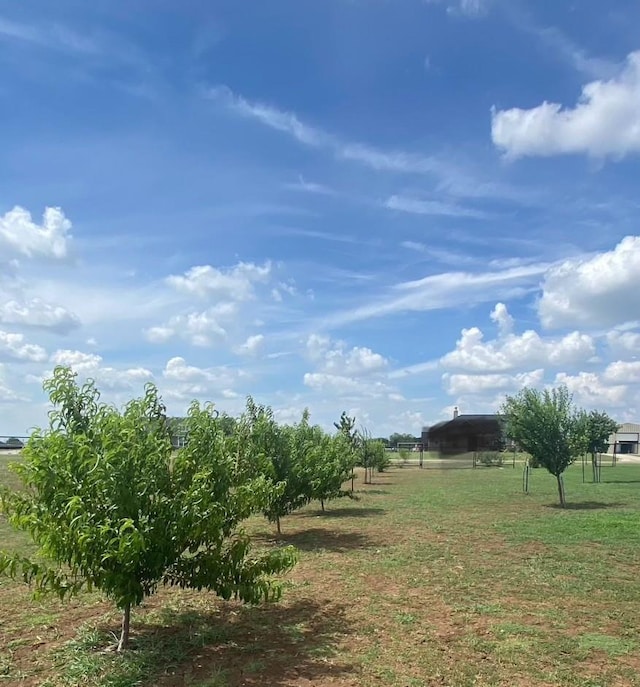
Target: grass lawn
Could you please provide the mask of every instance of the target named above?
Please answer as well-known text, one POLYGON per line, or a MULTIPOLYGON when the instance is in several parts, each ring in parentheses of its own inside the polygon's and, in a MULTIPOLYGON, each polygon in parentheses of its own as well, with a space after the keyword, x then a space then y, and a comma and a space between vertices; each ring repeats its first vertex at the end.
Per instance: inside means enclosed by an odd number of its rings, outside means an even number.
MULTIPOLYGON (((298 546, 302 554, 280 604, 254 608, 219 601, 212 594, 164 590, 132 613, 134 650, 123 656, 101 652, 118 629, 119 617, 98 595, 88 595, 65 605, 52 600, 32 601, 28 591, 16 583, 0 580, 0 685, 89 686, 304 687, 330 685, 360 687, 569 685, 579 687, 640 685, 640 466, 603 467, 601 484, 582 484, 581 466, 573 466, 566 474, 567 510, 556 508, 556 480, 540 469, 532 472, 530 496, 522 494, 522 467, 456 470, 396 468, 375 477, 373 486, 356 482, 359 500, 330 503, 325 515, 314 505, 283 520, 283 541, 298 546)), ((259 545, 273 545, 274 528, 258 518, 249 525, 259 545)), ((25 540, 0 523, 4 547, 29 550, 25 540)), ((6 479, 4 463, 0 461, 0 479, 6 479)))

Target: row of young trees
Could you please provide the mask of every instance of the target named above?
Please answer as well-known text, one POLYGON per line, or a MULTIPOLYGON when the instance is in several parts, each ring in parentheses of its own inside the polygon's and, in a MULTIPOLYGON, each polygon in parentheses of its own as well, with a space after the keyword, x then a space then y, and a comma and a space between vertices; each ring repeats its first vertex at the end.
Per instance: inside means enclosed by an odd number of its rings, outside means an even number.
POLYGON ((181 425, 189 440, 176 452, 172 446, 172 428, 155 386, 147 385, 144 397, 130 401, 122 411, 100 401, 100 394, 92 381, 79 385, 71 369, 59 366, 44 386, 53 405, 48 429, 33 432, 15 469, 25 489, 1 491, 2 508, 12 525, 29 533, 38 547, 38 558, 31 559, 5 552, 0 553, 0 572, 32 583, 37 593, 51 591, 64 598, 86 588, 100 590, 122 610, 122 628, 117 650, 123 650, 128 646, 131 609, 162 585, 211 590, 225 599, 234 598, 250 603, 279 599, 282 588, 277 576, 293 566, 297 557, 293 547, 280 547, 256 554, 241 524, 250 516, 262 513, 280 529, 281 518, 314 499, 324 502, 350 493, 342 485, 351 477, 364 443, 354 427, 356 421, 343 414, 345 426, 333 436, 310 424, 308 411, 295 426, 278 425, 271 410, 248 399, 245 413, 231 422, 212 407, 194 402, 181 425))
POLYGON ((506 420, 506 435, 531 457, 531 466, 543 466, 556 478, 560 505, 565 508, 566 498, 562 476, 565 470, 580 457, 589 454, 594 465, 598 454, 607 451, 609 438, 620 426, 604 412, 596 411, 588 412, 576 407, 568 390, 564 385, 554 389, 541 391, 527 387, 517 395, 506 399, 500 412, 506 420))

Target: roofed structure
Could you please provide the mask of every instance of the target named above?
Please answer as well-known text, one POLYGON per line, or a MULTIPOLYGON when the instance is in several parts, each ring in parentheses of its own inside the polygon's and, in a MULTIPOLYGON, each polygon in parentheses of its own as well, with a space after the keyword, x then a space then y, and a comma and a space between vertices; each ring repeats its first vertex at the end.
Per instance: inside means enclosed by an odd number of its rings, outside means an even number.
POLYGON ((503 421, 499 415, 491 414, 479 414, 459 415, 456 408, 453 419, 441 422, 423 430, 422 439, 424 449, 450 455, 480 451, 492 451, 501 450, 504 446, 503 421))

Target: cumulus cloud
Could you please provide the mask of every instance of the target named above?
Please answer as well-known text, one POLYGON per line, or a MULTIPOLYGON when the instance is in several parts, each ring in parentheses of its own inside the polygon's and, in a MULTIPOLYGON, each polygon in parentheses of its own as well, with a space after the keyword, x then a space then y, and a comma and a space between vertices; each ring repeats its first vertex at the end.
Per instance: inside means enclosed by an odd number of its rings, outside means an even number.
POLYGON ((0 322, 10 324, 23 325, 43 329, 47 329, 62 334, 66 334, 80 326, 81 322, 76 315, 62 306, 50 304, 37 297, 22 301, 11 299, 0 305, 0 322))
POLYGON ((211 346, 218 342, 226 339, 227 333, 225 327, 221 324, 221 320, 232 318, 237 312, 236 304, 223 302, 204 311, 176 315, 163 324, 149 328, 145 333, 147 338, 151 343, 162 344, 173 338, 181 338, 186 340, 194 346, 205 347, 211 346))
POLYGON ((490 315, 491 320, 497 324, 501 336, 506 336, 510 334, 513 328, 514 321, 507 308, 504 303, 499 302, 496 305, 490 315))
POLYGON ((640 361, 616 361, 609 364, 606 368, 604 372, 603 378, 606 382, 614 384, 633 384, 640 383, 640 361))
POLYGON ((319 364, 321 371, 332 375, 361 376, 384 371, 388 365, 388 360, 378 353, 373 352, 370 348, 356 346, 349 349, 344 342, 338 341, 334 342, 327 336, 312 334, 307 341, 307 351, 310 358, 319 364))
POLYGON ((622 407, 627 405, 629 391, 626 384, 611 384, 602 379, 600 375, 594 372, 580 372, 574 376, 563 372, 556 375, 555 385, 565 385, 574 396, 574 400, 579 404, 592 408, 611 407, 622 407))
POLYGON ((640 300, 637 295, 640 291, 640 236, 627 236, 612 250, 590 257, 570 259, 550 269, 546 275, 542 285, 542 293, 538 306, 538 311, 542 324, 549 328, 560 328, 575 326, 607 327, 634 320, 640 320, 640 300))
POLYGON ((486 374, 474 375, 445 373, 442 378, 447 393, 455 396, 464 395, 483 395, 490 391, 500 391, 511 392, 526 387, 539 387, 542 383, 545 374, 543 369, 538 369, 513 375, 501 374, 486 374))
POLYGON ((391 391, 389 387, 383 382, 379 380, 360 379, 343 375, 320 372, 305 373, 303 381, 306 386, 316 391, 329 392, 339 396, 353 396, 373 398, 386 397, 391 391))
POLYGON ((137 389, 153 378, 152 372, 144 367, 117 368, 103 364, 103 360, 100 355, 69 349, 61 349, 54 352, 49 359, 52 364, 70 367, 82 377, 95 379, 97 387, 114 391, 127 391, 137 389))
POLYGON ((607 333, 606 338, 607 343, 610 350, 614 355, 623 355, 640 356, 640 332, 634 331, 624 331, 614 330, 607 333))
POLYGON ((72 224, 65 216, 62 210, 56 207, 46 207, 41 224, 34 222, 29 211, 19 206, 15 207, 0 217, 0 244, 3 248, 3 252, 11 252, 29 257, 43 257, 61 259, 67 257, 71 233, 72 224))
POLYGON ((226 297, 235 301, 250 300, 254 295, 254 285, 268 281, 271 274, 271 263, 267 262, 262 265, 241 262, 227 270, 221 270, 210 265, 194 266, 183 275, 172 275, 167 278, 167 283, 178 291, 203 298, 210 297, 226 297))
POLYGON ((537 365, 551 366, 574 365, 590 359, 595 355, 595 345, 591 336, 575 331, 559 339, 544 339, 536 332, 530 329, 519 335, 509 332, 512 322, 511 317, 504 305, 500 303, 492 313, 492 319, 497 320, 502 332, 498 339, 485 342, 483 332, 477 327, 462 330, 461 337, 456 343, 456 348, 441 358, 440 363, 443 367, 478 372, 499 372, 537 365))
POLYGON ((234 385, 244 376, 243 372, 223 366, 208 368, 203 368, 187 364, 183 357, 177 356, 168 360, 162 374, 165 379, 172 383, 167 393, 169 397, 185 400, 190 400, 198 398, 206 398, 206 400, 215 400, 214 396, 221 395, 225 398, 234 398, 238 395, 233 389, 234 385))
POLYGON ((0 330, 0 356, 5 356, 15 360, 33 362, 44 362, 47 358, 47 353, 43 347, 35 344, 31 344, 26 342, 22 334, 8 332, 0 330))
POLYGON ((261 334, 256 334, 248 337, 244 343, 238 347, 237 352, 238 354, 252 356, 257 354, 262 346, 264 342, 265 337, 261 334))
POLYGON ((572 108, 563 108, 562 104, 545 102, 532 109, 493 110, 492 115, 492 138, 495 145, 503 150, 511 157, 585 153, 591 156, 602 158, 609 156, 620 158, 627 154, 640 152, 640 51, 629 54, 623 69, 614 77, 608 80, 596 80, 585 85, 578 103, 572 108))

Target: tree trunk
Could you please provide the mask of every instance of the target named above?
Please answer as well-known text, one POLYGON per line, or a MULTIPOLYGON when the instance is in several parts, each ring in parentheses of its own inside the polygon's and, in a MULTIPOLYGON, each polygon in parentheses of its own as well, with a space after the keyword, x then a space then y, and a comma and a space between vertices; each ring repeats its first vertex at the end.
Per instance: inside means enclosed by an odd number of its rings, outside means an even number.
POLYGON ((596 455, 597 454, 593 453, 591 454, 592 462, 593 478, 593 482, 596 483, 600 480, 597 479, 597 476, 596 455))
POLYGON ((562 475, 557 475, 557 480, 558 490, 560 505, 563 509, 566 505, 565 496, 562 475))
POLYGON ((117 650, 119 652, 123 652, 128 648, 129 644, 130 620, 131 604, 127 603, 123 611, 122 623, 121 628, 121 635, 118 643, 117 650))
POLYGON ((354 487, 355 475, 355 471, 356 470, 352 469, 351 484, 351 492, 354 493, 354 487))
POLYGON ((322 512, 326 512, 325 511, 324 499, 322 498, 320 499, 321 507, 322 512))
POLYGON ((281 528, 280 519, 279 515, 276 515, 276 522, 277 532, 279 536, 281 533, 281 528))

